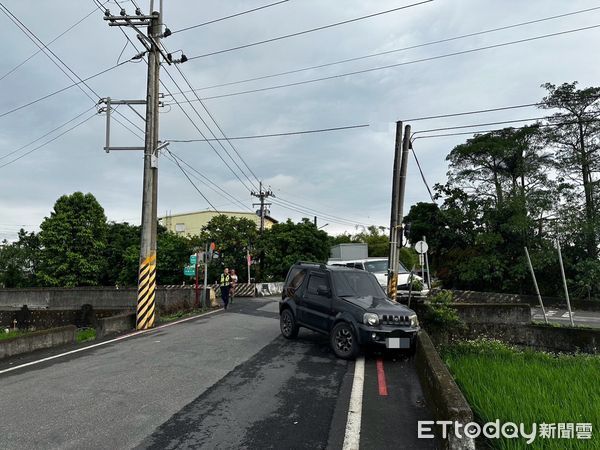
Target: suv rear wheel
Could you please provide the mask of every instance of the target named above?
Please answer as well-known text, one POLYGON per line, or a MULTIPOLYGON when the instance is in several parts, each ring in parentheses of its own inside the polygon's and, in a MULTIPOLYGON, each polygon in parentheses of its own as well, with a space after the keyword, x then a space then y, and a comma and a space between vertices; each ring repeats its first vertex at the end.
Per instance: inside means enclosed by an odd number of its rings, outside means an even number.
POLYGON ((280 317, 280 329, 283 336, 287 339, 293 339, 297 337, 299 330, 299 328, 295 321, 294 315, 288 307, 281 312, 280 317))
POLYGON ((330 344, 336 356, 343 359, 353 359, 357 356, 359 349, 358 343, 354 332, 350 324, 346 322, 340 322, 335 325, 330 334, 330 344))

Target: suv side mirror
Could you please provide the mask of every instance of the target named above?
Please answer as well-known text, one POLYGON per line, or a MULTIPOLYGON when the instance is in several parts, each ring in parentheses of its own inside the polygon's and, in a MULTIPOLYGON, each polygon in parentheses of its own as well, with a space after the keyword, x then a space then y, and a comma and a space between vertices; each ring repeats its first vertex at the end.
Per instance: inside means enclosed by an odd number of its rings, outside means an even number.
POLYGON ((328 287, 324 285, 321 285, 317 287, 317 293, 318 295, 330 297, 331 296, 331 292, 329 288, 328 287))

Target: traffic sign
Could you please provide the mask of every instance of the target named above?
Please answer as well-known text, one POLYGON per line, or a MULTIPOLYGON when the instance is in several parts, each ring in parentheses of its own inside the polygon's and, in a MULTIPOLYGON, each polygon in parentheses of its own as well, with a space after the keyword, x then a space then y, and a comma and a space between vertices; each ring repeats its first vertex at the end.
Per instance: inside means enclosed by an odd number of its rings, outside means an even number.
POLYGON ((194 266, 189 265, 184 267, 184 271, 183 271, 185 276, 195 276, 196 272, 196 270, 195 266, 194 266))
POLYGON ((195 254, 191 255, 190 254, 189 260, 189 264, 195 266, 197 263, 197 255, 195 254))
POLYGON ((427 252, 428 250, 428 244, 424 241, 417 241, 419 242, 415 243, 415 249, 419 254, 423 254, 427 252))

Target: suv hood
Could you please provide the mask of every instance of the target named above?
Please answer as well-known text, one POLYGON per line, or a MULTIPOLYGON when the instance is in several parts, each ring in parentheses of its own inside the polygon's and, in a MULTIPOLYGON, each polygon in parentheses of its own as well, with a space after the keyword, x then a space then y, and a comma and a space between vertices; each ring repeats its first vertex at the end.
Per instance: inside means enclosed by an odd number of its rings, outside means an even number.
POLYGON ((342 297, 343 299, 352 303, 366 310, 366 311, 375 313, 379 315, 410 315, 415 314, 413 310, 403 305, 395 303, 386 298, 382 297, 365 296, 361 297, 342 297))

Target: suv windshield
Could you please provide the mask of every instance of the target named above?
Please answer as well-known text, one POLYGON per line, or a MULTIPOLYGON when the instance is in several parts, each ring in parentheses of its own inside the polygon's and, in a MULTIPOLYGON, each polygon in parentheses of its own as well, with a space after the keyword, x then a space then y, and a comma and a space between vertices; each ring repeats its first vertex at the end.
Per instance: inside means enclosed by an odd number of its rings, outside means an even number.
POLYGON ((367 271, 372 273, 387 272, 387 268, 388 264, 387 260, 380 260, 376 261, 366 261, 364 264, 365 268, 367 271))
POLYGON ((385 295, 376 279, 370 273, 358 271, 344 271, 342 272, 332 271, 332 276, 335 284, 337 295, 341 297, 364 297, 368 296, 377 297, 385 297, 385 295))

